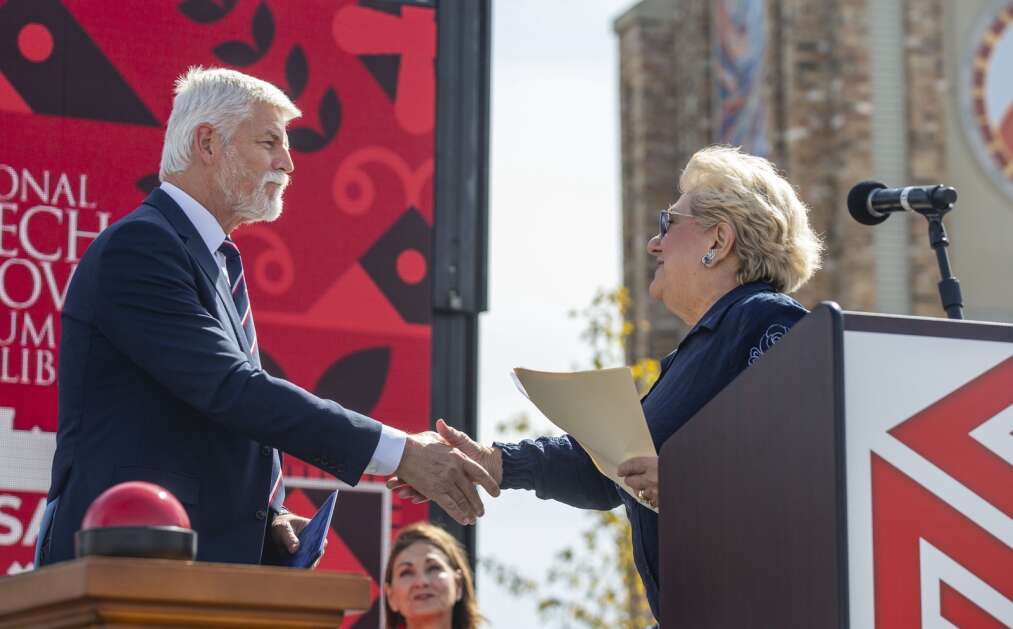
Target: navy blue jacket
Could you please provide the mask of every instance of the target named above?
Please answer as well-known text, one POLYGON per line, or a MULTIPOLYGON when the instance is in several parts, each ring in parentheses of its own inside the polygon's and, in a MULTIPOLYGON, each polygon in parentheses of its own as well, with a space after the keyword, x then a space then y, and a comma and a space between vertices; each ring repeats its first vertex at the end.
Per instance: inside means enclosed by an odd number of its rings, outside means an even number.
MULTIPOLYGON (((753 363, 807 313, 799 303, 764 283, 757 282, 737 287, 718 300, 689 332, 677 349, 663 359, 658 380, 642 401, 642 406, 656 449, 660 450, 665 441, 749 365, 753 363)), ((632 529, 634 558, 655 617, 659 617, 658 592, 658 516, 598 472, 590 458, 573 437, 565 435, 561 437, 526 440, 516 444, 495 443, 503 452, 502 489, 533 489, 539 498, 556 500, 579 508, 605 510, 624 504, 632 529)), ((665 517, 679 517, 677 512, 665 517)))
POLYGON ((42 563, 51 563, 74 557, 73 538, 91 501, 110 485, 129 480, 151 481, 167 488, 182 502, 198 535, 198 560, 258 564, 262 559, 273 467, 277 467, 275 448, 289 452, 353 485, 358 482, 379 441, 381 424, 261 371, 244 333, 225 276, 197 232, 174 200, 156 188, 141 206, 103 232, 86 251, 70 285, 62 315, 58 378, 58 430, 49 500, 59 498, 42 563))

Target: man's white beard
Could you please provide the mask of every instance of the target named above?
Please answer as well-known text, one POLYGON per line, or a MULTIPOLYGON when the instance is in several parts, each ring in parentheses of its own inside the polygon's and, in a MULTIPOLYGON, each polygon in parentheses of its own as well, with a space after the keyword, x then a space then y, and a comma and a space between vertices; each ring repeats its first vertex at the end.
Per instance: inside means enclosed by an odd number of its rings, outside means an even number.
POLYGON ((269 172, 264 175, 250 193, 244 193, 240 191, 243 184, 253 180, 255 176, 241 161, 237 150, 229 144, 225 149, 222 167, 215 175, 216 182, 225 197, 226 204, 247 223, 266 221, 271 222, 280 217, 283 209, 283 193, 289 182, 288 174, 277 172, 269 172), (278 185, 278 191, 272 198, 267 192, 267 183, 274 183, 278 185))

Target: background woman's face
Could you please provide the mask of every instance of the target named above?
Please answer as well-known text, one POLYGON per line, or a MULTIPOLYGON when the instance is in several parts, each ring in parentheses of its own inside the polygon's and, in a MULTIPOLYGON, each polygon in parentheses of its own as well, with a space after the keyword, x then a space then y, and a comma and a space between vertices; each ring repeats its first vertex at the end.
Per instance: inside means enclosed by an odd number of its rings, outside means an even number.
POLYGON ((461 596, 460 576, 451 566, 448 558, 443 552, 428 543, 419 541, 405 548, 395 559, 392 565, 392 573, 390 583, 387 589, 387 597, 389 606, 404 617, 410 626, 413 619, 418 618, 445 615, 450 616, 454 605, 461 596))

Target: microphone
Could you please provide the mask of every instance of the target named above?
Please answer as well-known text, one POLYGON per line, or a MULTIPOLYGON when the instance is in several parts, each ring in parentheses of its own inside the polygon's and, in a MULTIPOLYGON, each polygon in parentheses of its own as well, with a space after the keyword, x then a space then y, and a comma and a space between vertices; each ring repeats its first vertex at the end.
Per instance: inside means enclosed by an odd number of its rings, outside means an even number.
POLYGON ((887 188, 883 183, 872 181, 863 181, 852 188, 847 197, 847 204, 849 212, 856 221, 866 225, 876 225, 886 220, 891 212, 910 211, 917 212, 925 215, 940 214, 950 210, 957 199, 957 192, 954 188, 942 185, 928 186, 911 186, 900 188, 887 188))

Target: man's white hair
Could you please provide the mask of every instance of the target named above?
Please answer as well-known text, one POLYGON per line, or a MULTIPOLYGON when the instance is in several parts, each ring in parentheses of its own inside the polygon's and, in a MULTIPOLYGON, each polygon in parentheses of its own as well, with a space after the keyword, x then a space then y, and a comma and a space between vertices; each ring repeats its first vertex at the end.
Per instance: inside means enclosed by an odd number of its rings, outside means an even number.
POLYGON ((226 144, 230 141, 238 125, 250 115, 256 103, 266 103, 282 111, 285 123, 302 115, 301 111, 279 88, 263 80, 230 69, 194 66, 176 80, 172 112, 168 121, 160 165, 159 178, 164 181, 167 175, 184 171, 192 162, 193 132, 201 124, 209 124, 224 137, 226 144))

